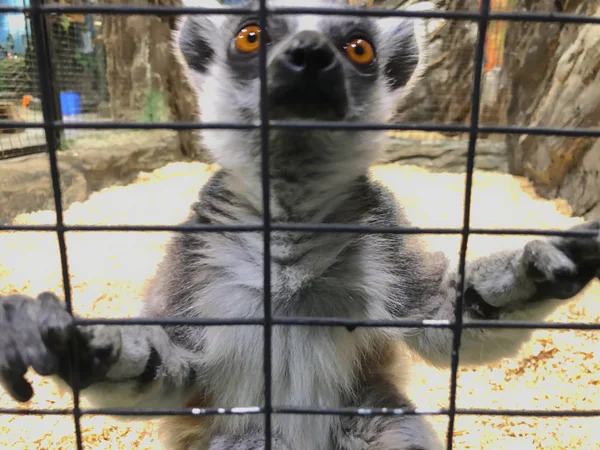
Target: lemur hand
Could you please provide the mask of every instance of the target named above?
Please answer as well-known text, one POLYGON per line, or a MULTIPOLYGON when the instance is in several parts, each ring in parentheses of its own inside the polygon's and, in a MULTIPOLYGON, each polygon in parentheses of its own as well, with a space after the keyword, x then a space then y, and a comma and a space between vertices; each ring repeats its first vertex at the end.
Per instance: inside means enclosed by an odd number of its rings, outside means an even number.
POLYGON ((6 391, 16 400, 22 402, 29 401, 33 395, 32 385, 24 378, 29 366, 41 375, 57 375, 67 382, 70 382, 70 369, 72 365, 72 340, 76 337, 79 379, 79 387, 84 388, 104 377, 112 365, 118 358, 121 347, 120 328, 98 325, 75 327, 72 318, 56 296, 47 292, 39 295, 36 300, 22 295, 13 295, 0 298, 0 382, 6 391))
POLYGON ((537 288, 536 297, 542 299, 548 298, 563 299, 569 299, 576 295, 585 288, 588 283, 596 277, 600 277, 600 221, 591 221, 571 228, 572 231, 595 231, 595 235, 588 237, 554 237, 544 240, 533 240, 526 244, 523 255, 523 259, 528 275, 535 281, 537 288))
POLYGON ((574 231, 592 231, 592 237, 554 237, 546 239, 534 239, 527 243, 520 252, 500 252, 474 262, 469 268, 469 284, 466 297, 466 306, 478 316, 489 317, 504 310, 521 309, 525 306, 540 301, 554 299, 562 300, 572 298, 585 288, 591 280, 600 276, 600 221, 593 221, 570 228, 574 231))

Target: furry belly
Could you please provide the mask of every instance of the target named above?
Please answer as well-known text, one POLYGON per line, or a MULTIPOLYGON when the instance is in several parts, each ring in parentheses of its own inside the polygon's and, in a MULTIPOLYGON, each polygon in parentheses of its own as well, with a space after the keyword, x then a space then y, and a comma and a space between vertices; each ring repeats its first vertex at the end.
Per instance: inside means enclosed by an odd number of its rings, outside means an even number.
MULTIPOLYGON (((343 328, 326 329, 322 327, 275 327, 272 333, 272 406, 278 407, 337 408, 345 406, 344 399, 352 390, 365 336, 361 329, 351 333, 343 328)), ((208 347, 207 355, 228 355, 208 364, 210 368, 211 402, 213 407, 255 407, 264 405, 263 346, 263 333, 261 328, 250 327, 234 330, 230 327, 214 327, 209 330, 212 347, 208 347)), ((331 429, 340 421, 337 417, 329 415, 302 415, 278 414, 272 416, 273 431, 290 443, 293 450, 326 450, 330 448, 331 429)), ((263 429, 264 415, 223 415, 214 417, 213 430, 214 434, 243 434, 249 427, 263 429)))
MULTIPOLYGON (((160 420, 159 427, 159 438, 166 450, 207 450, 210 446, 211 439, 220 435, 243 435, 246 430, 251 429, 264 435, 264 415, 254 415, 252 416, 205 416, 167 417, 160 420)), ((334 430, 339 429, 339 417, 327 415, 281 415, 273 414, 271 422, 272 436, 281 438, 288 444, 290 450, 332 450, 331 436, 334 430)), ((189 403, 189 407, 206 406, 189 403)))

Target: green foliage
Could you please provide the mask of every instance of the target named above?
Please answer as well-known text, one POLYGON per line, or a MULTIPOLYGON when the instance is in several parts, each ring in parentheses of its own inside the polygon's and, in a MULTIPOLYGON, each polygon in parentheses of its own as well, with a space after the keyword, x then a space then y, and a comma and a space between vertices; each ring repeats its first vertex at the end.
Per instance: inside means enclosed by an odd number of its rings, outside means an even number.
POLYGON ((145 92, 144 104, 141 121, 144 122, 159 122, 168 120, 169 118, 168 106, 166 104, 164 96, 162 92, 149 88, 145 92))
POLYGON ((70 23, 69 19, 67 15, 61 15, 60 22, 61 26, 62 26, 65 33, 68 33, 70 27, 70 23))
POLYGON ((0 58, 0 76, 12 75, 26 70, 26 61, 24 57, 20 57, 11 59, 5 58, 0 58))
POLYGON ((31 89, 30 71, 28 70, 26 58, 24 57, 20 57, 11 59, 5 58, 0 58, 0 92, 14 92, 20 95, 21 94, 32 93, 27 91, 31 89))
POLYGON ((95 73, 98 69, 99 64, 98 59, 94 54, 86 55, 82 54, 77 51, 73 56, 75 63, 82 67, 86 72, 95 73))

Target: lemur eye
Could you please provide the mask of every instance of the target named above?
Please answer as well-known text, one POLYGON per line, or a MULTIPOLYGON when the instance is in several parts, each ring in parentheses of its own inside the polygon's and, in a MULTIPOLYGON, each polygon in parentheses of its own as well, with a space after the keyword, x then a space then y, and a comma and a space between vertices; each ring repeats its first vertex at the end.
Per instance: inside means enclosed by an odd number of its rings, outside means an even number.
POLYGON ((373 62, 375 58, 374 50, 372 46, 369 42, 364 39, 354 39, 346 44, 344 48, 350 60, 355 63, 360 65, 364 65, 369 64, 373 62))
POLYGON ((254 52, 258 50, 260 46, 260 37, 261 31, 259 27, 255 25, 250 25, 241 29, 235 39, 235 45, 238 50, 242 52, 247 53, 254 52))

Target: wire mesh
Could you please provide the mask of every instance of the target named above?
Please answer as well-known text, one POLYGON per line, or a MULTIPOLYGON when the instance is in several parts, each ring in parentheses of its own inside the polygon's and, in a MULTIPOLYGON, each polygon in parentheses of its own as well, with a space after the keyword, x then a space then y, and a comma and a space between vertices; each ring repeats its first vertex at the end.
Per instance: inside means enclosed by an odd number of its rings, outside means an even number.
MULTIPOLYGON (((266 41, 261 41, 260 53, 261 121, 255 124, 179 122, 156 123, 79 121, 73 123, 61 117, 57 102, 62 83, 50 75, 60 72, 60 65, 52 57, 50 42, 54 27, 49 31, 45 18, 50 15, 77 14, 151 15, 223 14, 221 9, 158 6, 42 4, 42 0, 32 0, 30 5, 16 6, 0 6, 0 13, 24 14, 31 23, 31 61, 42 76, 38 81, 42 115, 27 123, 9 118, 0 123, 0 130, 29 128, 43 130, 49 156, 56 214, 56 225, 0 225, 0 231, 55 231, 58 238, 66 307, 73 313, 65 233, 94 231, 261 232, 264 237, 264 319, 195 319, 174 317, 167 319, 76 319, 76 324, 135 325, 260 326, 264 328, 264 378, 265 388, 264 407, 155 409, 81 409, 79 405, 79 383, 77 371, 71 372, 74 401, 73 409, 0 409, 0 414, 27 415, 31 414, 74 415, 77 449, 82 449, 81 415, 137 416, 261 414, 265 416, 265 449, 271 449, 271 418, 272 414, 389 415, 448 415, 447 448, 452 450, 454 424, 456 415, 505 415, 555 417, 600 417, 600 410, 570 411, 464 409, 456 407, 457 375, 462 330, 470 328, 511 328, 600 330, 600 323, 556 323, 496 320, 492 321, 474 320, 463 324, 462 317, 466 256, 469 236, 475 234, 506 235, 585 236, 593 233, 553 230, 497 229, 470 228, 470 207, 477 139, 480 133, 548 135, 600 138, 600 129, 562 129, 539 127, 480 125, 481 81, 487 27, 491 20, 600 24, 600 17, 568 14, 490 12, 490 0, 481 0, 479 11, 420 11, 361 9, 342 10, 335 8, 269 8, 265 0, 260 0, 258 11, 260 26, 265 28, 268 14, 362 15, 376 17, 404 17, 437 18, 476 21, 478 29, 475 55, 470 120, 468 125, 431 125, 404 123, 390 124, 372 124, 278 121, 270 121, 266 98, 266 41), (60 130, 104 129, 259 129, 262 140, 263 225, 230 226, 96 226, 68 225, 64 223, 60 177, 57 161, 60 130), (342 224, 313 225, 271 223, 269 197, 268 135, 271 128, 368 130, 408 130, 465 132, 469 134, 466 174, 463 224, 462 228, 383 228, 342 224), (460 281, 458 286, 454 320, 405 320, 383 321, 304 317, 273 317, 271 307, 270 262, 270 232, 287 231, 423 234, 457 234, 461 236, 459 268, 460 281), (352 329, 359 327, 448 328, 454 331, 448 408, 431 410, 375 408, 283 408, 271 403, 271 332, 274 325, 340 326, 352 329)), ((246 14, 255 10, 231 7, 226 14, 246 14)), ((71 350, 77 359, 76 342, 71 350)))
MULTIPOLYGON (((55 87, 52 82, 52 64, 44 18, 43 14, 40 12, 41 0, 33 0, 31 4, 31 20, 35 40, 37 65, 39 74, 45 137, 48 146, 50 167, 54 197, 54 205, 56 213, 56 231, 58 242, 66 307, 70 314, 73 314, 73 310, 67 252, 64 227, 63 208, 60 175, 57 156, 58 142, 56 130, 52 123, 56 113, 56 106, 55 87)), ((75 337, 71 342, 71 357, 74 364, 70 368, 70 382, 73 392, 73 417, 75 425, 76 442, 78 450, 82 448, 82 437, 80 420, 79 397, 79 374, 77 370, 78 365, 77 338, 75 337)))
MULTIPOLYGON (((29 122, 38 122, 42 120, 38 74, 36 67, 36 58, 30 21, 27 15, 22 13, 5 13, 0 19, 0 119, 19 122, 25 127, 9 127, 0 129, 0 159, 23 155, 45 149, 44 130, 26 127, 29 122)), ((25 6, 25 1, 17 1, 25 6)))
MULTIPOLYGON (((67 13, 61 14, 44 14, 44 36, 53 66, 52 76, 56 99, 54 119, 67 123, 82 121, 103 122, 110 119, 110 109, 103 36, 103 19, 101 15, 90 13, 67 13)), ((0 21, 0 119, 4 119, 4 126, 0 130, 0 160, 47 151, 47 144, 44 137, 41 92, 36 60, 36 47, 31 12, 34 7, 28 0, 5 0, 22 6, 0 7, 4 9, 17 8, 19 12, 3 12, 0 21)), ((59 150, 71 148, 77 138, 95 134, 93 129, 75 129, 59 130, 59 150)), ((141 120, 150 119, 144 116, 144 104, 139 104, 134 118, 141 120)))

